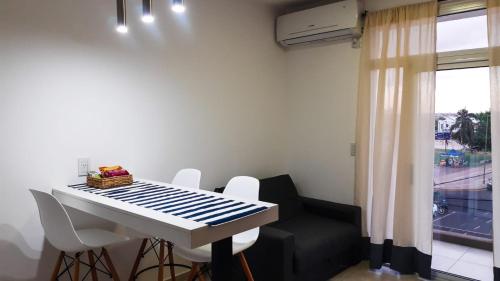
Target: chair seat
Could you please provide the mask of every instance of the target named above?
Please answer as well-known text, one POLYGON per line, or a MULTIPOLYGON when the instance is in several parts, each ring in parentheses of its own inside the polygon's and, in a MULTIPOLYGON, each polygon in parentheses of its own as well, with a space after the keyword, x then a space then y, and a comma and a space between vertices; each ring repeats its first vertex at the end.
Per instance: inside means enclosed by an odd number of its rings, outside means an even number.
MULTIPOLYGON (((84 245, 90 249, 94 249, 104 247, 113 244, 124 242, 129 240, 129 238, 112 232, 100 229, 82 229, 80 230, 75 230, 78 236, 84 245)), ((84 250, 86 249, 81 249, 84 250)))
POLYGON ((300 215, 286 221, 281 221, 271 226, 294 234, 295 238, 294 267, 295 272, 300 274, 309 271, 313 265, 329 265, 333 266, 336 262, 334 257, 341 256, 352 248, 354 244, 359 243, 358 236, 359 238, 358 230, 354 225, 303 211, 300 215))
MULTIPOLYGON (((208 244, 194 249, 190 249, 178 246, 175 246, 175 253, 181 257, 188 260, 195 262, 202 263, 206 263, 211 261, 211 244, 208 244)), ((233 242, 233 255, 241 252, 247 249, 253 245, 256 241, 256 240, 245 243, 239 243, 233 242)))

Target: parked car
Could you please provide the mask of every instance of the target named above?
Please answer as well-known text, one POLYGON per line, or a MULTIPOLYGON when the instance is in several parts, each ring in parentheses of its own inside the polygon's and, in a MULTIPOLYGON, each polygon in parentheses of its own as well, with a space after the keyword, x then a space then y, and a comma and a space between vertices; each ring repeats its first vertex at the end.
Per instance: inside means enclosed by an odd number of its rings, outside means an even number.
POLYGON ((444 196, 441 192, 435 190, 434 195, 433 214, 433 216, 436 216, 437 214, 441 215, 445 215, 448 211, 448 204, 445 197, 444 196))

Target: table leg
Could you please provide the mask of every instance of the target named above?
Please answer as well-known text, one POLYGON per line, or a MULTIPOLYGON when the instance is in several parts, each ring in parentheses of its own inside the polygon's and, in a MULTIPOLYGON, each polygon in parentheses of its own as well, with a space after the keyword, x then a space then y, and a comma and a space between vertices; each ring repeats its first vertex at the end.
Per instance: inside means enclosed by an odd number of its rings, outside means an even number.
POLYGON ((212 243, 212 276, 214 281, 232 281, 232 236, 212 243))
POLYGON ((159 264, 158 277, 158 281, 163 281, 164 279, 164 263, 165 259, 164 255, 165 245, 165 240, 161 239, 160 243, 160 247, 159 264))

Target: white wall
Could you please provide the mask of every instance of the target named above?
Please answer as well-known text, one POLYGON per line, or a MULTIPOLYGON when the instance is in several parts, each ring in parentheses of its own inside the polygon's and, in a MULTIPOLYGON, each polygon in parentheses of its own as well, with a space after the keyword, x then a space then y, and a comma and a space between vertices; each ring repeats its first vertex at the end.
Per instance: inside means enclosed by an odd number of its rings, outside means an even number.
POLYGON ((288 163, 290 172, 301 193, 311 197, 343 203, 352 203, 354 187, 354 157, 350 156, 350 143, 355 143, 355 121, 359 50, 351 48, 351 44, 347 42, 320 46, 292 49, 287 52, 287 83, 289 110, 288 114, 289 122, 289 136, 288 163))
MULTIPOLYGON (((270 8, 257 2, 241 0, 187 0, 188 10, 183 17, 171 13, 166 1, 154 1, 156 21, 151 27, 140 23, 140 1, 128 1, 129 34, 121 35, 115 32, 115 1, 89 0, 2 0, 0 6, 0 280, 46 280, 56 257, 55 251, 45 242, 34 202, 27 188, 36 188, 49 191, 52 186, 63 185, 76 180, 76 158, 91 157, 91 167, 108 164, 122 164, 138 177, 169 181, 177 170, 184 167, 194 167, 203 170, 202 186, 211 189, 225 184, 232 176, 243 175, 263 177, 285 172, 286 106, 282 103, 285 99, 285 54, 273 41, 274 16, 270 8)), ((116 255, 124 251, 118 249, 115 255, 122 273, 128 273, 133 253, 116 255)))
POLYGON ((378 0, 365 0, 365 9, 369 11, 374 11, 379 10, 386 9, 399 6, 408 5, 424 2, 428 2, 431 0, 382 0, 384 1, 378 0))
MULTIPOLYGON (((301 193, 307 196, 349 204, 353 204, 354 194, 354 157, 350 157, 350 144, 355 142, 356 108, 360 49, 353 49, 350 43, 335 43, 320 46, 292 48, 287 51, 287 88, 289 111, 289 129, 288 168, 301 193)), ((428 0, 392 0, 388 1, 372 0, 365 0, 365 9, 372 11, 427 1, 428 0)))

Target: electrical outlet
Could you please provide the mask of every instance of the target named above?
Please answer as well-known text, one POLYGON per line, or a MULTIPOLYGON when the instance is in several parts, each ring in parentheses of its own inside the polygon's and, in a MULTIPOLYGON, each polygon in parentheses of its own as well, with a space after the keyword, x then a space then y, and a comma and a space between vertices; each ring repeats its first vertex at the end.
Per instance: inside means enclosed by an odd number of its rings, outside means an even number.
POLYGON ((89 167, 89 158, 79 158, 78 161, 78 176, 86 176, 88 175, 89 167))
POLYGON ((351 143, 350 146, 350 155, 352 156, 356 156, 356 143, 351 143))

